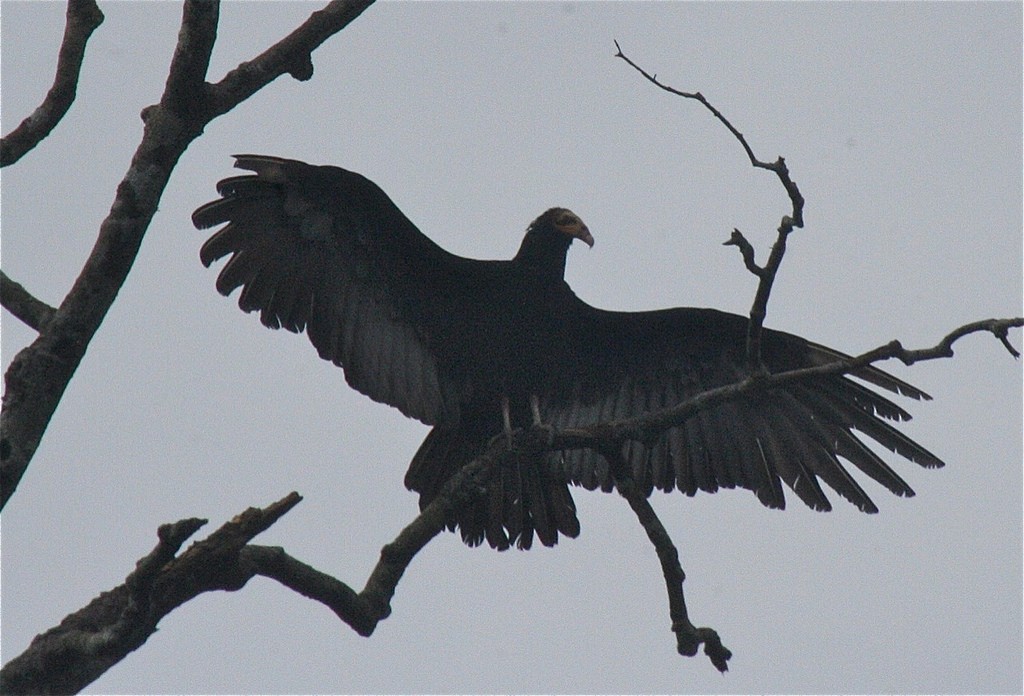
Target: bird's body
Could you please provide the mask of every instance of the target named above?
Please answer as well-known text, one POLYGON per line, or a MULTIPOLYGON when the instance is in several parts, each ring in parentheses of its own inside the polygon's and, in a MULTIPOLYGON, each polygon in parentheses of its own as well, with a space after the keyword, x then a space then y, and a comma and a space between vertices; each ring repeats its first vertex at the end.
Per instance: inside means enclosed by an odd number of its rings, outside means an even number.
MULTIPOLYGON (((574 238, 593 244, 588 228, 569 210, 554 207, 532 223, 515 258, 505 261, 482 261, 451 255, 422 234, 377 186, 360 175, 335 167, 317 167, 277 157, 239 156, 236 165, 256 173, 220 182, 222 198, 199 208, 192 218, 199 228, 229 222, 202 247, 204 264, 231 254, 217 281, 224 295, 241 285, 240 308, 260 312, 264 325, 306 332, 322 358, 344 367, 347 381, 356 389, 434 427, 412 461, 405 483, 427 504, 453 474, 503 430, 503 403, 514 428, 532 423, 531 400, 536 399, 543 421, 557 428, 583 426, 662 409, 703 391, 744 378, 746 318, 709 309, 682 308, 630 313, 599 310, 578 299, 563 279, 567 251, 574 238)), ((831 376, 731 401, 699 413, 647 445, 629 442, 622 452, 635 480, 647 490, 715 491, 720 487, 748 487, 768 506, 783 507, 782 479, 814 509, 829 509, 819 478, 866 512, 877 508, 836 457, 842 457, 899 495, 913 495, 909 486, 850 431, 854 428, 921 465, 940 466, 942 462, 878 417, 901 420, 910 416, 886 398, 847 377, 831 376)), ((534 532, 547 546, 580 531, 568 483, 609 490, 614 484, 606 462, 592 450, 577 450, 521 462, 493 474, 487 496, 455 513, 449 521, 469 543, 530 546, 534 532)), ((827 363, 843 355, 789 334, 764 330, 762 360, 772 372, 827 363)), ((920 399, 923 392, 871 366, 853 373, 876 386, 920 399)))

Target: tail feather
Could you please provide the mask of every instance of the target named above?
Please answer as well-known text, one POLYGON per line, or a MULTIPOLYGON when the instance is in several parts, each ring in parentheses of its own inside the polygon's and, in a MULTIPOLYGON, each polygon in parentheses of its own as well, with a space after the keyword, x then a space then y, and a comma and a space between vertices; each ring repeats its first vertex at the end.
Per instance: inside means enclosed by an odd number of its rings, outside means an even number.
MULTIPOLYGON (((504 550, 514 545, 526 550, 531 547, 534 533, 544 546, 556 545, 560 533, 569 537, 577 537, 580 530, 575 505, 566 482, 555 475, 544 453, 537 459, 525 459, 512 454, 495 465, 486 480, 486 493, 468 501, 450 513, 446 523, 449 530, 459 530, 464 541, 471 546, 480 545, 485 539, 492 548, 504 550)), ((433 501, 450 478, 484 450, 489 440, 488 430, 467 428, 464 423, 459 429, 435 427, 429 434, 413 458, 405 480, 406 487, 419 493, 421 511, 433 501)))

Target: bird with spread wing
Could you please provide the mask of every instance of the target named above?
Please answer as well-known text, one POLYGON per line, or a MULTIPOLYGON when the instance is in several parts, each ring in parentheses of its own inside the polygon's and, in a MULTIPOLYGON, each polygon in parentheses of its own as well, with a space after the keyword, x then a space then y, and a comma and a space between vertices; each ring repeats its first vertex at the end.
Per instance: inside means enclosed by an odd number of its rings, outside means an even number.
MULTIPOLYGON (((551 208, 530 224, 514 259, 476 260, 450 254, 421 233, 377 185, 353 171, 267 156, 237 155, 236 166, 251 173, 219 181, 220 198, 196 209, 192 221, 201 230, 225 223, 201 248, 201 261, 207 266, 228 255, 216 285, 224 296, 241 287, 238 304, 246 312, 258 311, 263 325, 305 333, 322 358, 339 365, 351 387, 433 427, 412 460, 405 482, 426 507, 452 475, 478 455, 495 435, 540 422, 554 428, 582 427, 663 409, 709 389, 745 378, 747 318, 710 309, 680 308, 641 312, 604 311, 579 300, 563 278, 568 249, 575 239, 594 245, 588 227, 567 208, 551 208)), ((845 376, 831 375, 745 395, 700 412, 647 443, 627 442, 622 457, 641 490, 697 492, 739 487, 749 489, 768 507, 784 508, 783 482, 812 509, 830 510, 821 481, 864 512, 877 512, 876 506, 845 466, 850 464, 897 495, 913 496, 912 488, 858 437, 858 433, 924 467, 942 467, 941 460, 887 423, 911 418, 905 410, 863 383, 916 399, 930 398, 920 390, 870 365, 845 376)), ((491 471, 486 492, 454 512, 447 524, 473 546, 485 540, 494 548, 531 547, 534 535, 547 546, 581 530, 568 484, 609 491, 615 486, 607 461, 591 449, 544 453, 536 461, 517 459, 491 471)), ((764 329, 761 359, 771 372, 821 365, 846 356, 791 334, 764 329)))

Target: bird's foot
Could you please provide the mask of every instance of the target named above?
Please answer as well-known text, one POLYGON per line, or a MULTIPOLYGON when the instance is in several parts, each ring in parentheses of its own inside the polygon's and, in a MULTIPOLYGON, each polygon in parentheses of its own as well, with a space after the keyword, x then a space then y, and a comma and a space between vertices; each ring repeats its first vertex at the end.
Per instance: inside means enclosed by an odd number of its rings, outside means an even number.
POLYGON ((550 447, 554 440, 556 433, 555 427, 546 423, 534 423, 530 429, 531 434, 545 447, 550 447))
POLYGON ((535 394, 531 394, 530 399, 530 403, 532 419, 532 429, 537 435, 539 440, 546 447, 551 445, 554 439, 556 431, 552 425, 543 422, 540 411, 539 397, 535 394))

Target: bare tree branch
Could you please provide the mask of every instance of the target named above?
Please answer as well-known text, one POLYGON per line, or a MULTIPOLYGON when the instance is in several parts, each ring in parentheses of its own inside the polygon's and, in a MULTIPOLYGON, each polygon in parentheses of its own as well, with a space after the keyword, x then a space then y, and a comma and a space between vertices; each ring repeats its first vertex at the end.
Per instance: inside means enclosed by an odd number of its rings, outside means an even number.
POLYGON ((764 169, 774 172, 782 184, 791 202, 791 213, 783 216, 777 229, 777 238, 764 267, 760 267, 754 262, 754 249, 738 229, 734 229, 729 240, 723 244, 737 246, 741 252, 746 268, 760 279, 750 313, 746 346, 748 368, 752 373, 765 370, 761 361, 761 341, 771 289, 785 253, 787 237, 795 228, 803 228, 803 210, 805 201, 797 185, 792 179, 783 157, 779 156, 774 162, 761 161, 755 155, 743 134, 716 108, 699 92, 684 92, 660 82, 655 74, 648 73, 623 53, 616 40, 616 57, 621 58, 649 81, 661 89, 675 95, 700 102, 734 135, 745 151, 753 167, 764 169))
POLYGON ((66 27, 59 52, 54 82, 41 105, 12 131, 0 141, 0 167, 5 167, 16 162, 51 133, 70 108, 76 96, 78 81, 86 45, 93 32, 103 21, 104 17, 94 0, 69 0, 66 15, 66 27))
POLYGON ((302 500, 295 492, 263 509, 249 508, 176 558, 179 549, 207 520, 192 518, 159 527, 157 547, 137 562, 136 568, 121 585, 98 596, 85 607, 65 618, 59 625, 36 637, 25 651, 0 668, 0 694, 76 693, 145 643, 162 618, 182 604, 203 593, 215 590, 235 591, 260 574, 326 606, 361 636, 371 636, 379 622, 391 614, 390 601, 401 578, 414 556, 441 531, 450 511, 483 491, 486 472, 497 458, 509 452, 506 439, 496 439, 488 450, 453 476, 435 499, 391 543, 383 547, 379 561, 359 594, 342 582, 288 555, 282 548, 250 545, 251 539, 268 528, 302 500))
POLYGON ((21 285, 11 279, 0 270, 0 304, 15 316, 37 332, 41 330, 54 314, 55 310, 47 304, 36 298, 21 285))
POLYGON ((219 15, 219 2, 188 1, 184 4, 181 26, 160 105, 178 115, 196 114, 204 96, 204 84, 215 41, 219 15))
POLYGON ((264 509, 250 508, 176 558, 177 550, 207 521, 193 518, 161 526, 158 532, 159 544, 140 561, 122 585, 100 595, 82 609, 68 616, 57 626, 36 637, 24 652, 7 663, 0 671, 0 692, 7 694, 49 694, 78 692, 143 644, 155 631, 160 620, 177 607, 204 592, 215 590, 237 590, 256 574, 254 565, 243 561, 242 551, 249 540, 271 526, 302 499, 294 492, 264 509))
POLYGON ((683 589, 685 574, 680 564, 678 551, 647 498, 636 486, 621 453, 621 440, 613 446, 604 446, 600 451, 608 462, 614 477, 617 491, 629 504, 654 547, 660 561, 668 595, 672 630, 677 636, 677 651, 683 656, 694 656, 702 643, 705 647, 705 653, 720 672, 726 672, 732 653, 722 643, 716 631, 707 627, 696 627, 690 620, 686 606, 683 589))
MULTIPOLYGON (((587 447, 597 450, 608 462, 619 493, 627 500, 658 553, 666 584, 673 630, 677 636, 677 650, 682 655, 693 656, 701 644, 715 667, 724 673, 731 654, 713 629, 695 627, 688 618, 682 587, 685 575, 678 558, 678 553, 670 537, 647 500, 636 488, 621 455, 622 443, 628 440, 648 442, 668 429, 682 424, 696 413, 747 394, 780 386, 794 381, 841 374, 856 374, 857 370, 875 362, 895 358, 909 365, 916 362, 953 357, 953 342, 972 333, 987 332, 997 337, 1015 358, 1020 355, 1008 340, 1008 329, 1024 326, 1024 318, 979 320, 955 329, 933 347, 914 350, 905 350, 898 341, 893 341, 856 357, 819 366, 771 374, 756 373, 737 383, 706 391, 669 408, 632 418, 602 423, 584 428, 566 429, 549 433, 548 449, 557 451, 587 447)), ((511 445, 513 449, 520 447, 517 434, 511 445)))
MULTIPOLYGON (((738 383, 707 392, 667 409, 631 419, 558 432, 535 428, 493 440, 487 450, 451 478, 431 503, 382 551, 362 592, 290 556, 282 549, 248 543, 301 501, 295 492, 264 509, 249 509, 179 555, 181 547, 206 521, 191 518, 159 528, 159 542, 120 586, 100 596, 33 641, 26 651, 0 669, 0 691, 15 693, 69 693, 83 688, 146 641, 166 614, 205 591, 241 589, 255 574, 268 577, 326 606, 360 635, 369 636, 390 612, 395 589, 415 555, 444 529, 451 512, 485 492, 489 473, 501 458, 516 453, 591 447, 603 453, 614 471, 617 490, 629 503, 656 550, 662 566, 679 653, 693 656, 701 645, 718 670, 725 671, 731 655, 713 629, 694 627, 688 616, 682 586, 685 577, 678 552, 650 504, 633 483, 618 451, 627 438, 643 441, 709 407, 741 395, 823 375, 851 374, 876 361, 897 358, 908 364, 953 355, 952 345, 961 337, 981 331, 993 333, 1014 356, 1020 355, 1008 340, 1009 328, 1023 326, 1021 318, 984 320, 957 328, 931 349, 906 350, 896 341, 849 360, 783 373, 765 374, 760 362, 760 336, 772 283, 784 254, 787 234, 803 224, 803 199, 781 156, 774 162, 758 161, 743 135, 699 93, 684 93, 662 84, 630 61, 620 50, 617 55, 662 89, 701 102, 736 136, 754 166, 775 172, 789 195, 793 210, 780 221, 777 240, 764 267, 757 265, 753 248, 737 229, 727 243, 739 247, 746 267, 759 278, 746 345, 752 376, 738 383)), ((303 81, 313 76, 312 51, 358 16, 373 0, 335 0, 254 60, 239 65, 215 85, 205 82, 218 24, 219 3, 186 0, 177 45, 160 103, 144 109, 145 132, 90 256, 72 290, 56 310, 33 298, 25 289, 2 275, 3 304, 41 334, 14 359, 5 377, 7 387, 0 417, 0 508, 7 503, 28 466, 58 402, 129 271, 164 188, 179 157, 212 119, 226 112, 284 73, 303 81)), ((68 11, 70 32, 72 7, 87 8, 93 0, 71 0, 68 11)), ((76 81, 81 54, 73 72, 76 81)))
POLYGON ((163 616, 205 591, 241 589, 254 575, 266 576, 326 606, 361 636, 371 636, 379 622, 391 615, 390 601, 403 574, 417 553, 444 529, 449 513, 485 492, 490 470, 505 456, 525 451, 595 448, 610 462, 618 492, 627 500, 655 548, 662 566, 678 653, 692 657, 700 646, 718 670, 726 672, 731 654, 713 628, 693 626, 687 611, 682 586, 685 576, 674 544, 648 501, 635 486, 621 458, 619 445, 627 439, 643 440, 667 428, 681 424, 695 412, 755 390, 768 389, 790 381, 826 375, 855 373, 859 367, 894 357, 908 363, 951 357, 954 341, 973 333, 992 332, 1014 356, 1019 355, 1007 339, 1008 329, 1024 326, 1024 318, 976 321, 953 330, 934 347, 907 351, 896 340, 849 360, 753 378, 701 394, 675 406, 637 418, 554 432, 540 425, 493 439, 487 450, 452 476, 434 500, 385 548, 361 592, 357 593, 348 585, 289 556, 282 548, 250 545, 249 541, 294 507, 302 499, 295 492, 264 509, 250 508, 175 559, 179 547, 207 521, 193 518, 160 527, 158 546, 138 563, 123 585, 103 594, 33 641, 27 650, 0 669, 0 693, 72 693, 80 690, 145 642, 163 616))
MULTIPOLYGON (((953 342, 971 333, 988 332, 1000 339, 1015 354, 1006 337, 1009 328, 1024 326, 1024 318, 984 320, 957 328, 931 348, 907 351, 896 340, 852 359, 815 367, 767 375, 756 375, 738 383, 703 393, 667 409, 631 419, 603 423, 584 428, 553 431, 545 426, 536 426, 495 438, 487 450, 452 477, 433 501, 393 542, 382 549, 381 558, 360 594, 343 601, 353 605, 345 615, 334 611, 361 635, 370 635, 378 622, 390 615, 390 601, 402 575, 414 556, 435 536, 443 530, 449 513, 476 497, 485 494, 489 474, 503 456, 589 447, 602 453, 611 466, 619 493, 627 500, 655 548, 661 563, 669 599, 670 614, 680 654, 692 657, 703 643, 705 653, 718 670, 725 671, 731 655, 714 629, 694 626, 687 614, 682 586, 685 576, 674 544, 647 500, 635 487, 621 459, 621 443, 628 439, 648 441, 668 428, 680 425, 697 412, 757 390, 769 389, 792 381, 838 374, 854 374, 865 366, 885 359, 898 358, 907 363, 951 357, 953 342)), ((290 587, 322 602, 318 595, 304 591, 286 582, 290 587)))
POLYGON ((308 20, 286 37, 251 61, 244 62, 230 72, 218 83, 207 86, 208 104, 211 118, 230 110, 281 75, 288 74, 300 81, 311 79, 313 72, 311 53, 328 38, 342 29, 372 4, 373 0, 335 0, 323 9, 312 14, 308 20))
MULTIPOLYGON (((470 499, 483 493, 488 471, 498 459, 511 451, 506 439, 492 442, 488 450, 465 466, 448 481, 436 497, 393 541, 382 548, 379 559, 361 592, 357 593, 344 583, 289 556, 282 549, 249 545, 240 551, 241 562, 251 564, 254 573, 274 579, 297 592, 326 606, 361 636, 371 636, 379 622, 391 615, 390 602, 400 580, 411 561, 422 548, 446 528, 445 522, 451 511, 463 505, 470 499)), ((521 438, 530 437, 520 433, 521 438)))
POLYGON ((947 334, 935 347, 913 350, 905 350, 898 343, 887 349, 879 359, 887 359, 891 357, 898 359, 908 366, 920 361, 949 357, 953 357, 954 353, 952 349, 954 342, 967 335, 979 332, 987 332, 994 335, 1014 358, 1020 358, 1020 352, 1009 342, 1008 333, 1010 328, 1020 328, 1024 323, 1024 319, 1019 317, 1010 319, 994 319, 981 320, 964 325, 947 334))
POLYGON ((190 0, 183 5, 182 27, 161 103, 144 109, 145 131, 107 217, 101 225, 97 241, 76 282, 33 343, 16 356, 7 370, 0 424, 0 509, 9 501, 28 466, 74 372, 130 270, 157 205, 178 158, 214 117, 225 112, 283 73, 309 63, 311 51, 358 16, 373 0, 335 0, 242 71, 246 78, 245 89, 218 90, 217 109, 209 108, 204 78, 216 33, 219 3, 190 0))
POLYGON ((367 603, 348 585, 288 555, 282 548, 248 545, 239 552, 239 563, 250 566, 258 574, 272 579, 302 595, 327 606, 343 621, 349 625, 360 635, 369 636, 379 619, 374 617, 367 603))
POLYGON ((616 57, 621 58, 649 81, 661 89, 681 97, 697 100, 707 108, 718 120, 722 122, 741 144, 753 166, 775 172, 783 182, 789 196, 794 205, 793 218, 792 224, 796 227, 803 227, 802 211, 804 202, 803 198, 795 184, 790 178, 783 158, 779 157, 775 162, 762 161, 757 158, 742 133, 738 130, 699 92, 685 92, 664 84, 658 80, 656 74, 651 74, 640 67, 623 53, 617 41, 614 41, 617 50, 616 57))
POLYGON ((627 438, 646 443, 670 427, 680 425, 695 413, 722 402, 759 390, 770 389, 792 381, 827 375, 856 374, 859 369, 885 359, 898 358, 908 365, 918 361, 953 356, 952 344, 958 339, 975 332, 986 331, 997 337, 1015 358, 1020 355, 1008 340, 1008 328, 1022 326, 1022 318, 985 320, 963 326, 953 331, 932 348, 907 351, 897 340, 854 358, 816 367, 769 375, 761 360, 761 344, 770 293, 785 253, 788 235, 797 227, 803 227, 804 200, 781 155, 774 163, 758 160, 742 133, 699 92, 684 92, 664 84, 626 56, 615 41, 618 56, 657 87, 675 95, 699 101, 732 133, 742 146, 753 166, 775 172, 791 201, 791 213, 783 216, 777 229, 777 237, 764 267, 756 264, 754 248, 738 229, 734 229, 726 245, 736 246, 740 251, 745 267, 758 278, 758 286, 750 312, 746 344, 746 356, 750 376, 738 383, 707 391, 667 409, 635 418, 555 434, 552 444, 554 449, 588 446, 601 452, 614 474, 618 491, 628 501, 658 552, 669 596, 670 611, 680 654, 694 655, 701 642, 714 665, 723 673, 732 654, 722 645, 717 633, 712 628, 694 628, 687 615, 682 589, 685 576, 679 563, 677 550, 646 499, 637 493, 621 456, 622 444, 627 438))
POLYGON ((32 642, 31 647, 0 670, 0 691, 14 693, 72 692, 83 687, 144 643, 164 615, 204 591, 240 589, 253 575, 263 575, 325 605, 363 637, 371 635, 379 622, 390 615, 390 600, 409 563, 422 548, 445 528, 445 520, 451 511, 484 493, 489 470, 508 454, 538 447, 555 450, 586 446, 598 448, 612 465, 618 491, 628 502, 657 550, 669 598, 670 613, 680 655, 693 656, 701 644, 715 667, 724 672, 731 654, 713 629, 694 627, 687 613, 682 587, 685 576, 675 546, 647 500, 635 487, 613 443, 646 437, 649 433, 682 423, 694 412, 748 392, 814 376, 855 372, 857 368, 883 359, 898 358, 909 364, 952 356, 952 344, 962 336, 986 331, 1006 342, 1007 329, 1024 325, 1024 318, 984 320, 956 328, 932 348, 908 350, 895 341, 851 359, 817 367, 754 378, 697 396, 672 408, 635 419, 558 432, 529 429, 493 439, 488 450, 452 477, 432 503, 381 551, 380 559, 360 594, 342 582, 289 556, 280 548, 249 545, 249 541, 300 501, 294 493, 264 510, 250 509, 175 559, 176 550, 206 521, 193 518, 161 527, 159 545, 144 558, 122 586, 104 594, 32 642), (73 682, 54 684, 56 676, 73 682))

